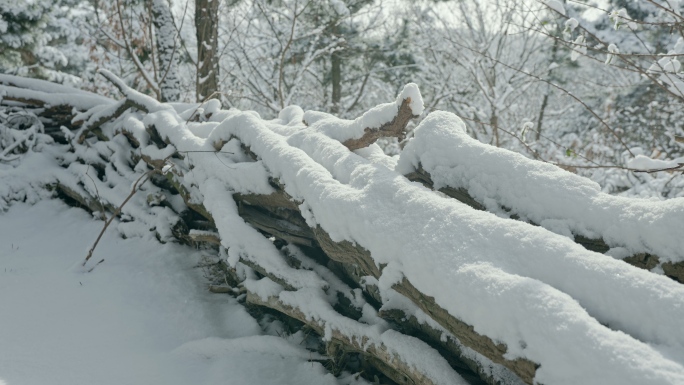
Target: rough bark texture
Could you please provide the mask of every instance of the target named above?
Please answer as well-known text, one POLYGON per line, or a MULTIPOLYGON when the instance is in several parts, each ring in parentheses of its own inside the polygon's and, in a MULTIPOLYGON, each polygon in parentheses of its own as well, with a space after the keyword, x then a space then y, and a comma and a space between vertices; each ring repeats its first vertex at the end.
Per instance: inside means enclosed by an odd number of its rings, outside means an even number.
POLYGON ((376 367, 384 374, 398 384, 419 384, 430 385, 435 384, 430 378, 423 373, 407 363, 403 358, 394 354, 382 343, 377 344, 366 339, 360 340, 353 335, 348 335, 342 330, 333 327, 327 326, 325 320, 309 320, 303 312, 297 308, 288 305, 284 303, 276 297, 270 297, 265 300, 255 294, 247 291, 247 302, 252 304, 271 308, 307 324, 320 335, 326 334, 326 325, 333 340, 342 345, 347 349, 368 355, 382 363, 376 367))
POLYGON ((386 319, 391 320, 401 326, 401 331, 409 335, 416 336, 427 342, 440 353, 461 376, 467 379, 474 384, 479 384, 498 385, 499 381, 491 376, 482 368, 478 362, 473 360, 463 351, 463 347, 450 336, 443 336, 443 330, 436 329, 427 324, 419 322, 415 316, 409 315, 398 309, 380 310, 380 316, 386 319))
POLYGON ((180 100, 180 78, 178 72, 178 63, 179 51, 175 37, 176 33, 171 12, 165 0, 147 0, 151 2, 152 19, 155 29, 156 46, 158 54, 158 76, 162 102, 175 102, 180 100))
POLYGON ((436 304, 433 298, 425 295, 413 286, 407 279, 403 279, 400 283, 396 284, 393 288, 408 298, 433 319, 459 339, 462 344, 478 352, 496 363, 501 364, 509 369, 523 381, 528 384, 533 384, 533 380, 536 370, 539 365, 528 360, 522 359, 509 360, 503 357, 507 350, 505 345, 493 342, 489 337, 481 335, 475 332, 472 326, 467 324, 452 316, 445 310, 436 304))
POLYGON ((195 0, 195 20, 197 44, 197 56, 198 60, 197 65, 196 92, 197 101, 201 102, 211 97, 214 92, 218 91, 218 81, 219 77, 218 68, 218 32, 219 0, 195 0))
MULTIPOLYGON (((341 89, 341 78, 342 80, 341 71, 342 73, 341 66, 342 58, 339 51, 336 51, 331 54, 331 69, 332 91, 332 105, 331 112, 338 113, 340 109, 341 97, 342 94, 341 89)), ((333 33, 336 33, 335 29, 333 29, 333 33)))
POLYGON ((382 137, 397 137, 401 142, 405 137, 405 130, 407 125, 410 120, 416 117, 413 113, 410 106, 411 102, 411 98, 405 98, 402 102, 394 119, 378 128, 366 128, 364 134, 361 138, 346 140, 343 144, 352 151, 361 148, 367 147, 382 137))

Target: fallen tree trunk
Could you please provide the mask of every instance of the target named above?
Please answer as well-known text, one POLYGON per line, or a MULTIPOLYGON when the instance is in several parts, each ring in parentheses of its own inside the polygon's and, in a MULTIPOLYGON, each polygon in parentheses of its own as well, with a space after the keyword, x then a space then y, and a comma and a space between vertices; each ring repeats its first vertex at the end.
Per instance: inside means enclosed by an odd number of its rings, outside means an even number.
MULTIPOLYGON (((626 262, 634 266, 647 270, 651 270, 657 266, 660 265, 665 275, 681 283, 684 283, 684 262, 667 262, 661 263, 657 256, 646 253, 638 253, 638 254, 622 259, 626 262)), ((438 189, 438 191, 471 207, 478 210, 486 211, 485 207, 470 195, 465 188, 454 188, 447 186, 438 189)), ((595 239, 589 238, 579 235, 574 235, 574 241, 589 250, 604 253, 608 251, 611 247, 607 245, 603 239, 595 239)), ((434 183, 429 173, 419 166, 417 170, 406 175, 406 178, 412 181, 419 182, 429 188, 434 190, 434 183)), ((511 219, 519 219, 518 215, 511 215, 511 219)))
MULTIPOLYGON (((488 358, 493 362, 500 364, 508 368, 526 383, 532 384, 537 364, 526 360, 509 360, 504 358, 506 351, 505 345, 496 344, 490 339, 475 332, 472 326, 466 324, 451 315, 436 304, 434 300, 420 293, 408 280, 404 279, 403 281, 393 286, 396 291, 404 295, 458 339, 461 343, 488 358)), ((313 242, 331 259, 344 265, 353 266, 356 272, 346 276, 360 285, 361 277, 370 276, 378 279, 382 273, 373 261, 368 251, 359 246, 346 241, 334 242, 322 228, 316 226, 313 230, 313 238, 307 238, 307 245, 313 242)), ((292 226, 275 215, 269 216, 263 216, 255 220, 254 216, 243 216, 246 222, 251 224, 260 229, 272 229, 276 231, 265 231, 279 239, 287 240, 300 235, 302 233, 288 234, 292 226), (270 218, 270 224, 263 223, 265 218, 270 218)), ((460 356, 459 351, 451 351, 454 356, 460 356)), ((375 297, 370 292, 368 296, 375 297)), ((263 273, 263 269, 258 269, 263 273)))

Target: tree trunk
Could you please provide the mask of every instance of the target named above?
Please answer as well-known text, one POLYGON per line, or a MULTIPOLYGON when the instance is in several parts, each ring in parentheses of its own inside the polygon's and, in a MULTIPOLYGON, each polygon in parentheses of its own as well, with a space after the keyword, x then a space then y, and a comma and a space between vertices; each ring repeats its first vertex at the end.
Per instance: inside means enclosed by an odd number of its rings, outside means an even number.
POLYGON ((500 147, 499 129, 498 126, 498 117, 495 111, 492 116, 490 118, 490 124, 493 130, 494 138, 494 144, 496 147, 500 147))
MULTIPOLYGON (((332 53, 331 58, 331 71, 332 93, 332 104, 331 113, 337 113, 340 111, 341 93, 341 64, 342 58, 339 50, 337 50, 332 53)), ((337 21, 335 21, 331 28, 331 33, 333 37, 336 37, 338 32, 337 21)))
POLYGON ((218 79, 219 75, 218 60, 218 16, 220 0, 195 0, 195 20, 197 43, 197 64, 196 95, 197 101, 201 102, 210 97, 218 90, 218 79))
MULTIPOLYGON (((547 106, 550 92, 550 87, 547 83, 545 94, 544 94, 537 122, 536 134, 535 135, 535 140, 538 141, 541 139, 542 124, 547 106)), ((554 39, 554 41, 551 52, 551 63, 555 63, 557 56, 558 43, 558 39, 554 39)), ((549 77, 552 81, 554 78, 552 75, 552 69, 549 72, 549 77)))
POLYGON ((173 18, 167 3, 163 0, 151 0, 152 19, 155 29, 155 34, 159 65, 158 82, 160 90, 162 102, 175 102, 180 100, 180 80, 178 72, 178 60, 179 52, 176 39, 176 32, 173 23, 173 18))
POLYGON ((338 50, 331 55, 331 62, 332 92, 332 104, 331 113, 338 113, 340 109, 341 95, 341 57, 338 50))

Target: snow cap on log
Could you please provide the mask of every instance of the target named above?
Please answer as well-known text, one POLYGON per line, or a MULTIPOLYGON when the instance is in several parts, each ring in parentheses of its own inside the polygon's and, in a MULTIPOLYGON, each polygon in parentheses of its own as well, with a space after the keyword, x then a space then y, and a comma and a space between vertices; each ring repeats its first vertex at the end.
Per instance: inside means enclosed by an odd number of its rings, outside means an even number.
POLYGON ((341 142, 352 151, 369 146, 382 137, 396 137, 401 141, 405 136, 406 126, 410 120, 420 115, 424 110, 422 97, 417 85, 409 82, 403 89, 394 102, 379 105, 371 109, 355 120, 348 120, 340 119, 331 115, 317 112, 307 111, 304 115, 304 121, 309 124, 311 129, 322 133, 341 142))
POLYGON ((573 174, 554 165, 533 160, 511 151, 481 143, 467 135, 463 121, 454 114, 446 112, 434 112, 424 119, 414 131, 414 137, 403 150, 396 170, 405 176, 421 168, 430 175, 435 189, 446 187, 464 190, 489 211, 502 212, 505 207, 509 215, 514 214, 538 224, 551 231, 563 235, 578 235, 593 239, 602 238, 609 247, 627 249, 623 257, 643 253, 659 256, 660 262, 684 262, 684 239, 679 233, 684 224, 684 199, 678 198, 662 201, 628 198, 610 195, 603 192, 598 184, 586 178, 573 174))

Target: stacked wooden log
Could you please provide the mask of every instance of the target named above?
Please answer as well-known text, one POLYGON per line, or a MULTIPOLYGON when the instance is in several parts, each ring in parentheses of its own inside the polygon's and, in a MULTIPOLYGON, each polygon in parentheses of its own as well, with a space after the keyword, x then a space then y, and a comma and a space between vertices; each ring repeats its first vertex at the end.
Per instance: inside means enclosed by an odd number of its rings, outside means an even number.
MULTIPOLYGON (((512 356, 506 345, 481 332, 446 309, 431 296, 422 292, 406 276, 386 287, 380 284, 384 268, 364 245, 331 235, 323 226, 310 220, 305 201, 297 193, 297 188, 275 174, 268 175, 267 185, 260 193, 247 191, 238 186, 222 185, 221 193, 209 176, 203 180, 191 174, 204 165, 192 160, 194 150, 183 151, 184 139, 174 136, 160 117, 146 120, 145 115, 172 113, 170 108, 128 88, 120 80, 105 71, 104 76, 119 88, 124 98, 117 102, 104 102, 79 112, 78 105, 61 104, 50 105, 60 90, 46 96, 30 89, 33 83, 18 86, 9 79, 0 80, 7 93, 3 101, 34 111, 51 127, 66 126, 74 133, 69 139, 62 130, 46 130, 55 140, 77 148, 95 148, 97 142, 126 140, 131 170, 154 171, 151 180, 155 187, 147 192, 150 196, 160 191, 182 199, 184 206, 156 202, 178 216, 171 229, 176 241, 200 245, 224 257, 219 261, 224 283, 211 285, 211 291, 233 294, 250 306, 274 312, 284 318, 296 320, 321 338, 329 356, 340 362, 350 355, 360 356, 370 380, 377 374, 385 381, 400 384, 447 384, 451 383, 494 384, 533 384, 540 363, 525 358, 512 356), (233 206, 240 218, 274 248, 261 256, 229 239, 234 229, 225 226, 233 206), (145 136, 123 123, 126 118, 144 123, 145 136), (389 295, 402 299, 402 307, 383 306, 389 295), (232 200, 235 204, 226 208, 216 203, 221 197, 232 200), (146 164, 146 170, 140 170, 139 162, 146 164)), ((410 96, 397 101, 395 116, 383 124, 364 128, 362 136, 340 141, 350 151, 369 147, 380 137, 404 139, 409 121, 416 116, 410 96)), ((77 188, 57 182, 50 186, 91 212, 116 212, 118 203, 92 193, 92 189, 77 188)), ((218 161, 234 139, 240 144, 231 146, 231 155, 243 160, 225 165, 259 164, 266 155, 249 146, 249 140, 233 132, 230 137, 220 137, 212 144, 218 161)), ((444 187, 440 192, 480 211, 486 206, 463 189, 444 187)), ((656 256, 640 254, 624 260, 635 266, 650 270, 659 263, 656 256)), ((576 236, 575 241, 589 250, 604 252, 609 248, 602 240, 576 236)), ((684 283, 684 263, 662 263, 665 274, 684 283)), ((404 177, 432 188, 434 184, 430 174, 421 168, 404 177)), ((71 161, 84 163, 88 160, 79 154, 71 161)))

